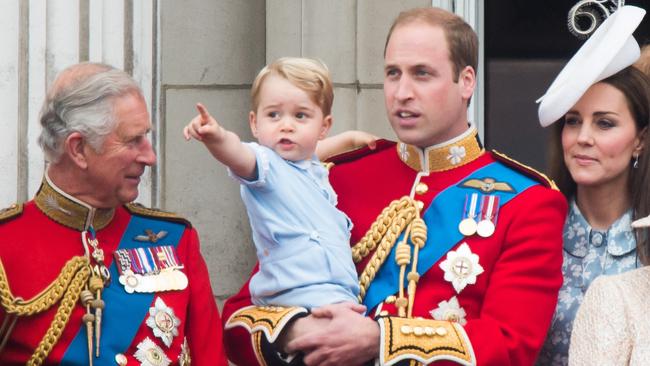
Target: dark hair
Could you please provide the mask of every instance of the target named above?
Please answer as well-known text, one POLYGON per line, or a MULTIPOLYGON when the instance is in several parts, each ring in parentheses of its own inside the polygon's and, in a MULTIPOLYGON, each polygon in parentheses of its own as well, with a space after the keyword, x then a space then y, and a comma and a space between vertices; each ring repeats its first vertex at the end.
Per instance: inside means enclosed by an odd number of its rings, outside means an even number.
POLYGON ((387 36, 384 51, 385 56, 387 45, 394 30, 400 26, 413 23, 418 21, 433 26, 437 26, 443 29, 449 48, 450 58, 453 68, 453 81, 457 83, 460 72, 467 66, 471 66, 476 73, 478 64, 478 38, 476 32, 461 17, 442 9, 433 7, 431 8, 417 8, 402 12, 398 16, 393 23, 387 36))
MULTIPOLYGON (((650 120, 650 80, 648 76, 634 67, 630 66, 601 81, 614 87, 623 93, 626 99, 628 107, 634 119, 638 133, 642 133, 642 149, 638 159, 638 168, 629 169, 627 192, 632 203, 634 220, 650 215, 650 135, 647 130, 650 120)), ((556 122, 551 136, 550 149, 550 174, 565 197, 570 198, 575 196, 577 187, 564 162, 561 136, 564 125, 564 117, 556 122)), ((647 236, 643 235, 637 235, 637 246, 642 259, 647 263, 650 258, 650 249, 647 236)))

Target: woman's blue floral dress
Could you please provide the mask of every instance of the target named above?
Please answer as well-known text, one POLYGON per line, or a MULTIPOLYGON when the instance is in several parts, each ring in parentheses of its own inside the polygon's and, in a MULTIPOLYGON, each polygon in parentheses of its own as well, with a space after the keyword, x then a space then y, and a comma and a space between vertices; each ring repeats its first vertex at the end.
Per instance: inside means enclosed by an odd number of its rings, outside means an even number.
POLYGON ((567 365, 570 336, 575 315, 591 282, 598 276, 622 273, 637 267, 636 244, 634 233, 630 225, 632 217, 632 209, 630 209, 614 222, 606 232, 592 229, 580 211, 575 201, 572 200, 563 233, 564 245, 562 268, 564 279, 559 295, 556 311, 547 338, 538 358, 537 365, 567 365))

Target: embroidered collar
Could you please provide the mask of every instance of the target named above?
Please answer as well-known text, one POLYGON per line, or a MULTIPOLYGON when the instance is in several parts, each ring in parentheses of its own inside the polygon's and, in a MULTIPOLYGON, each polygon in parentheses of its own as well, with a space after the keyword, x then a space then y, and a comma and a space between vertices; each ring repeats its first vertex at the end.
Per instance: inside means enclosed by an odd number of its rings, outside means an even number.
POLYGON ((478 138, 478 132, 474 126, 470 126, 464 133, 448 141, 425 148, 424 150, 415 146, 399 142, 397 145, 397 151, 400 158, 403 162, 416 171, 433 172, 439 172, 449 170, 466 164, 478 158, 485 151, 478 138))
POLYGON ((41 186, 34 199, 36 206, 47 216, 53 220, 65 226, 81 231, 87 230, 91 226, 96 230, 100 230, 108 225, 112 219, 115 211, 114 209, 97 209, 79 200, 64 192, 51 181, 46 172, 41 186))
POLYGON ((632 216, 632 209, 630 208, 605 231, 593 229, 583 216, 574 199, 571 199, 570 208, 564 228, 564 249, 573 256, 582 258, 588 254, 590 246, 596 247, 605 246, 607 251, 614 256, 621 256, 632 252, 636 247, 636 239, 630 225, 632 216))

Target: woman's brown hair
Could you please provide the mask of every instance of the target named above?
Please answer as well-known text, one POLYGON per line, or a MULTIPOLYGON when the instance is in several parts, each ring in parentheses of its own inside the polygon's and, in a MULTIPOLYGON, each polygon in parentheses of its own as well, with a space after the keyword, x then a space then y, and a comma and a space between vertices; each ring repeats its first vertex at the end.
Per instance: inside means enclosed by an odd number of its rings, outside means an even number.
MULTIPOLYGON (((628 184, 626 190, 632 203, 633 215, 634 220, 650 215, 650 135, 647 130, 650 122, 650 80, 648 76, 634 67, 630 66, 601 81, 614 87, 623 93, 626 99, 628 107, 634 119, 639 134, 642 140, 642 149, 638 159, 637 167, 633 168, 634 160, 630 161, 628 184)), ((564 125, 564 117, 556 122, 551 135, 550 148, 550 174, 563 194, 569 199, 575 196, 577 187, 564 162, 561 136, 564 125)), ((648 234, 639 232, 637 236, 637 245, 641 259, 646 263, 650 264, 650 247, 648 243, 648 234)))

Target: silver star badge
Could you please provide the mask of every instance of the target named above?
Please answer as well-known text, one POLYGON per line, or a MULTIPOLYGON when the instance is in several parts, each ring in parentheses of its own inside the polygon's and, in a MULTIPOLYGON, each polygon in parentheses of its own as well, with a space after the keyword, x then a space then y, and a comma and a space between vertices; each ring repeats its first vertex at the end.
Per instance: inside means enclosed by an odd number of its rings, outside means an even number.
POLYGON ((167 306, 160 297, 156 298, 155 305, 149 309, 149 316, 146 321, 146 324, 152 329, 155 336, 161 339, 166 346, 170 347, 174 337, 178 335, 178 328, 181 322, 179 318, 175 316, 173 309, 167 306))
POLYGON ((444 280, 451 282, 456 292, 459 293, 469 284, 476 284, 477 276, 484 272, 483 268, 479 263, 479 256, 471 252, 470 248, 466 243, 462 243, 456 251, 449 251, 445 260, 440 263, 440 267, 444 272, 444 280))
POLYGON ((462 325, 466 325, 466 312, 460 305, 458 300, 456 296, 452 296, 448 301, 442 301, 438 303, 438 307, 436 309, 429 311, 433 319, 446 321, 457 322, 462 325))
POLYGON ((171 361, 160 347, 154 343, 151 339, 147 337, 141 342, 137 346, 137 350, 134 355, 137 360, 141 362, 141 366, 167 366, 171 364, 171 361))

